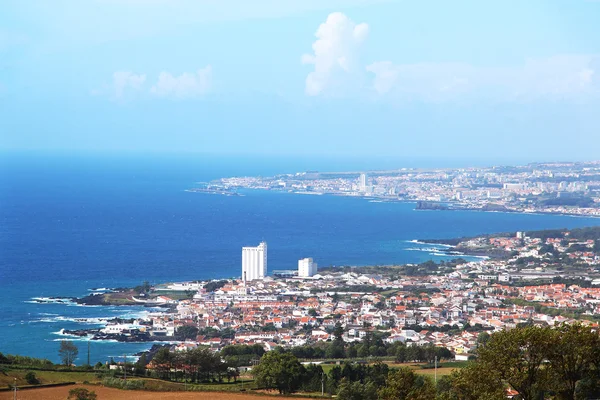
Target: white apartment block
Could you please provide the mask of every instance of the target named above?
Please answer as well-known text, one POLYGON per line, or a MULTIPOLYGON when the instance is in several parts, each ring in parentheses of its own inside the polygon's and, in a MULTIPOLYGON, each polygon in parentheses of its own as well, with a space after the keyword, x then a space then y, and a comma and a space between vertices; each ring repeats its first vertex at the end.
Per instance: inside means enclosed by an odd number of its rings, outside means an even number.
POLYGON ((263 279, 267 273, 267 242, 262 242, 256 247, 242 247, 242 278, 244 282, 259 279, 263 279))
POLYGON ((311 277, 317 274, 317 263, 314 262, 312 258, 303 258, 305 259, 300 259, 298 262, 298 277, 311 277))

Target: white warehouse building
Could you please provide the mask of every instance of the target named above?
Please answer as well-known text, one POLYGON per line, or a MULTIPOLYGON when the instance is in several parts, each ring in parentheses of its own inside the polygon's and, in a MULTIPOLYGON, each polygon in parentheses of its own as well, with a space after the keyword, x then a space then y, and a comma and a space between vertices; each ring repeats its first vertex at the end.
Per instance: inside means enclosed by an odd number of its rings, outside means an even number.
POLYGON ((262 242, 256 247, 242 247, 242 278, 244 282, 259 279, 263 279, 267 273, 267 242, 262 242))
POLYGON ((298 277, 311 277, 317 274, 317 263, 314 262, 312 258, 303 258, 305 259, 300 259, 298 262, 298 277))

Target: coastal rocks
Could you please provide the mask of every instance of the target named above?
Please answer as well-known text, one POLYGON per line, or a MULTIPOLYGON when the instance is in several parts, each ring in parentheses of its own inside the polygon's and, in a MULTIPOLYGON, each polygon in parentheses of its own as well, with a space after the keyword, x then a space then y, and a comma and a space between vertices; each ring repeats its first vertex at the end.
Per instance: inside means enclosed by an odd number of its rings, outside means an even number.
POLYGON ((75 330, 71 330, 63 329, 61 331, 63 335, 69 335, 73 336, 86 337, 90 335, 92 335, 99 332, 101 330, 97 329, 89 329, 75 330))
POLYGON ((416 206, 415 209, 418 210, 449 210, 449 206, 443 203, 431 202, 422 201, 418 201, 416 206))

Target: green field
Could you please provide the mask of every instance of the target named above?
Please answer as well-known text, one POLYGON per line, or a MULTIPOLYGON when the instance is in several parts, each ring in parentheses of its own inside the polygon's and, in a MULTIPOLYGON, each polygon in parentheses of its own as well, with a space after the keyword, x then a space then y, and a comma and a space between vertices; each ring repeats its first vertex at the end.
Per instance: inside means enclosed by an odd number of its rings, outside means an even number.
MULTIPOLYGON (((395 369, 403 367, 407 367, 414 371, 415 373, 425 375, 435 375, 435 368, 425 368, 429 364, 421 363, 396 363, 388 361, 384 361, 390 368, 395 369)), ((466 366, 466 362, 445 362, 438 364, 437 373, 438 376, 448 375, 449 374, 456 369, 462 368, 466 366)), ((337 364, 320 364, 320 365, 325 373, 329 373, 337 364)))
MULTIPOLYGON (((44 371, 32 370, 41 384, 46 384, 68 382, 76 382, 80 383, 87 382, 98 382, 99 380, 94 372, 77 372, 73 371, 69 372, 55 371, 44 371)), ((22 369, 13 370, 9 369, 0 372, 0 387, 4 387, 14 384, 14 378, 17 378, 17 385, 22 386, 29 385, 24 376, 30 371, 22 369)))

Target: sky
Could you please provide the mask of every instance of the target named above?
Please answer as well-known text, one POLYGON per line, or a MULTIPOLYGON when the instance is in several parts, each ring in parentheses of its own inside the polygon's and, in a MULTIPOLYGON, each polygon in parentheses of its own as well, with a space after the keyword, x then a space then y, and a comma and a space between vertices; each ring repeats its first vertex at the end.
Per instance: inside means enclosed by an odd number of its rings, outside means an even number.
POLYGON ((600 159, 600 0, 401 1, 345 0, 4 0, 0 8, 0 151, 60 150, 70 152, 119 151, 342 157, 408 157, 532 161, 600 159))

